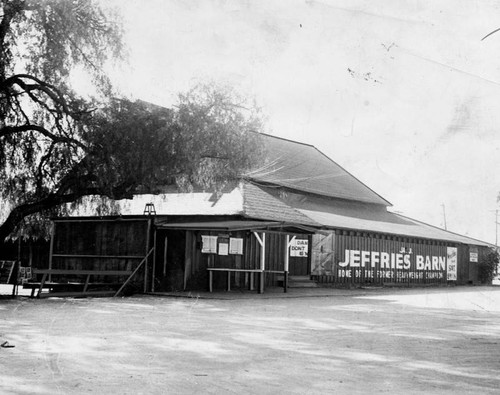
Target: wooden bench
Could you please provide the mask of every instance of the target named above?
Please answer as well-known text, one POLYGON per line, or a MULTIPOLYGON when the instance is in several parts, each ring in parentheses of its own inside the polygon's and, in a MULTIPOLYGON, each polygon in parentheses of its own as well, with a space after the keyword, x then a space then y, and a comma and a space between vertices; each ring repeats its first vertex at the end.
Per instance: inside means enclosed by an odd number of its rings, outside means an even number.
MULTIPOLYGON (((128 270, 76 270, 54 269, 33 269, 33 274, 41 274, 42 278, 40 282, 25 283, 23 287, 32 289, 31 297, 34 297, 34 294, 37 288, 38 290, 37 298, 53 296, 64 297, 107 296, 111 296, 115 295, 115 291, 89 291, 89 286, 97 284, 103 285, 105 283, 90 283, 91 276, 117 276, 130 277, 133 272, 128 270), (47 278, 49 275, 86 276, 85 283, 67 283, 47 282, 47 278), (82 288, 82 290, 62 292, 51 292, 51 290, 73 288, 82 288), (43 289, 49 289, 49 293, 42 293, 43 289)), ((112 285, 122 285, 122 283, 109 283, 112 285)))

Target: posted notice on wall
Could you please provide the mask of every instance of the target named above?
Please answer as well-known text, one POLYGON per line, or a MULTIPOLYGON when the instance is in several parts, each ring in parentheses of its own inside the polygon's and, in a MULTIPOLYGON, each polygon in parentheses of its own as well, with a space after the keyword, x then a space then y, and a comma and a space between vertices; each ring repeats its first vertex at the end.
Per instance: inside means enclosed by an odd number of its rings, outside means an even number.
POLYGON ((202 236, 202 253, 217 253, 217 236, 202 236))
POLYGON ((290 256, 293 257, 308 257, 308 240, 306 239, 294 239, 290 247, 290 256))
POLYGON ((450 281, 456 281, 457 279, 457 248, 455 247, 447 247, 447 280, 450 281))
POLYGON ((229 248, 229 244, 226 242, 220 242, 218 246, 218 255, 228 255, 229 248))
POLYGON ((230 238, 229 241, 229 253, 231 254, 242 255, 243 253, 243 239, 241 238, 230 238))
POLYGON ((478 261, 478 249, 475 247, 470 247, 469 254, 470 262, 474 262, 477 263, 478 261))

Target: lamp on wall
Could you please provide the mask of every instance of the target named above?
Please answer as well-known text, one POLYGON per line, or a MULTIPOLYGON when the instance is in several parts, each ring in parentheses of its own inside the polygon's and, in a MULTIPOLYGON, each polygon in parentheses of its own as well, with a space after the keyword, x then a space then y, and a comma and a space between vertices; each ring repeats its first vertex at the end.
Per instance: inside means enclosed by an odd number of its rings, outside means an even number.
POLYGON ((146 203, 144 210, 143 215, 156 215, 156 212, 155 207, 153 203, 146 203))

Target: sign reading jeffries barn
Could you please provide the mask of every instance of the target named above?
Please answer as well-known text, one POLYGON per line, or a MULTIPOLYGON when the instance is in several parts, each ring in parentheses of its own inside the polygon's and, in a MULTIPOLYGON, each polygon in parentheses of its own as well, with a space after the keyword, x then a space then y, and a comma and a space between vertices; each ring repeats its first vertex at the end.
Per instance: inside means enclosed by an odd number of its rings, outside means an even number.
POLYGON ((414 254, 411 248, 407 248, 403 247, 399 252, 385 252, 345 249, 344 259, 338 263, 338 277, 353 277, 403 279, 441 279, 446 278, 447 262, 447 255, 424 255, 414 254))

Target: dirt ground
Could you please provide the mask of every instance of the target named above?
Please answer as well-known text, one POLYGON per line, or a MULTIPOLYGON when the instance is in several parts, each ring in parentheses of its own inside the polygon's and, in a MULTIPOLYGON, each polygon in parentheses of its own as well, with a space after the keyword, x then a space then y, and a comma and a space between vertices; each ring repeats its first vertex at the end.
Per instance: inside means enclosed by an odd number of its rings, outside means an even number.
POLYGON ((483 394, 500 392, 500 287, 457 287, 440 289, 355 291, 312 297, 291 292, 286 299, 273 295, 256 295, 223 299, 181 298, 146 296, 115 299, 0 299, 0 343, 7 341, 15 348, 0 348, 0 393, 11 394, 192 394, 197 393, 220 394, 273 394, 280 393, 313 394, 319 393, 364 394, 372 393, 483 394))

